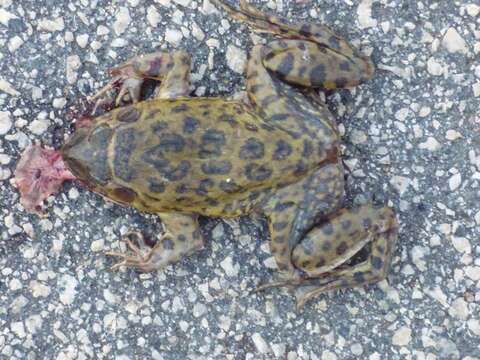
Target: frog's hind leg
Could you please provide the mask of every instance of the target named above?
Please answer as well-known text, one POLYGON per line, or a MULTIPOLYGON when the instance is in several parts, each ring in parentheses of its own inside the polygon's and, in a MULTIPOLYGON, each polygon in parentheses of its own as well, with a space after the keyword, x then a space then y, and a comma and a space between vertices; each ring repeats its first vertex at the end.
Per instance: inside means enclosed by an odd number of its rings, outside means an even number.
POLYGON ((96 100, 95 110, 100 105, 115 102, 115 106, 119 106, 123 99, 127 93, 131 102, 135 102, 139 101, 140 97, 141 88, 145 79, 150 79, 161 81, 161 85, 156 92, 155 97, 164 99, 185 96, 189 94, 190 56, 184 51, 180 50, 172 53, 158 52, 137 56, 114 68, 109 71, 113 78, 108 84, 93 96, 90 100, 96 100), (110 93, 119 86, 118 93, 112 97, 110 93))
POLYGON ((134 233, 137 238, 138 246, 130 239, 126 239, 128 248, 132 253, 108 252, 106 255, 120 257, 121 261, 112 266, 112 271, 122 267, 132 267, 144 272, 150 272, 164 267, 170 264, 178 261, 183 257, 203 247, 203 241, 197 220, 197 216, 172 213, 160 214, 165 229, 165 233, 156 243, 153 248, 148 246, 141 235, 134 233))
POLYGON ((354 209, 342 209, 312 228, 295 248, 292 254, 292 262, 306 274, 306 278, 292 285, 296 285, 297 305, 301 307, 310 299, 330 290, 359 286, 377 282, 385 278, 390 266, 397 237, 398 224, 395 215, 391 209, 386 207, 376 208, 371 205, 365 205, 354 209), (363 248, 366 252, 366 258, 352 265, 348 262, 363 248))

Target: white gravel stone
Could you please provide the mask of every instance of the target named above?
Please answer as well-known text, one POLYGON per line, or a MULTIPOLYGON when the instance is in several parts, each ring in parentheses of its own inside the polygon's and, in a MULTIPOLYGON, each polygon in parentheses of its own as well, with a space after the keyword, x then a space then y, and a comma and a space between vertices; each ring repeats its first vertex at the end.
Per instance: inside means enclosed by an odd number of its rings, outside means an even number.
POLYGON ((116 15, 115 22, 114 20, 113 28, 114 32, 118 35, 121 35, 127 28, 131 21, 131 19, 129 11, 127 7, 120 7, 116 15))
POLYGON ((11 53, 13 53, 24 43, 23 39, 18 36, 15 36, 11 38, 8 43, 8 48, 11 53))
POLYGON ((461 175, 462 174, 458 173, 456 174, 455 174, 449 178, 448 182, 450 190, 453 191, 457 190, 460 186, 462 181, 461 175))
POLYGON ((0 7, 0 23, 5 26, 8 27, 8 24, 11 19, 15 19, 18 18, 17 16, 9 12, 5 9, 2 7, 0 7))
POLYGON ((196 303, 193 308, 193 316, 197 318, 202 316, 203 315, 207 312, 207 307, 202 303, 196 303))
POLYGON ((9 155, 0 153, 0 164, 2 165, 6 165, 10 163, 11 159, 11 157, 9 155))
POLYGON ((53 32, 59 31, 63 31, 65 27, 64 21, 62 17, 57 17, 59 18, 51 19, 44 19, 38 22, 38 30, 40 31, 53 32))
POLYGON ((462 134, 460 132, 451 129, 446 131, 446 135, 445 136, 447 140, 452 141, 456 140, 460 138, 462 138, 462 134))
POLYGON ((420 110, 418 115, 423 118, 424 117, 428 116, 431 112, 431 108, 427 106, 422 106, 420 110))
POLYGON ((258 352, 262 354, 266 354, 270 352, 271 352, 271 350, 269 346, 265 340, 263 338, 260 333, 254 333, 251 338, 258 352))
POLYGON ((36 119, 32 121, 28 127, 31 132, 36 135, 41 135, 47 130, 50 125, 50 121, 47 119, 36 119))
POLYGON ((78 45, 82 48, 84 48, 88 45, 89 35, 87 34, 81 34, 76 37, 76 41, 78 45))
POLYGON ((174 29, 167 29, 165 33, 165 41, 175 46, 179 45, 181 42, 183 38, 183 34, 181 31, 174 29))
POLYGON ((239 48, 231 44, 229 44, 227 48, 226 55, 227 64, 231 70, 235 71, 236 73, 243 74, 246 65, 247 57, 246 52, 239 48))
POLYGON ((410 112, 411 111, 407 108, 403 108, 399 110, 395 113, 395 118, 400 121, 405 121, 407 118, 410 112))
POLYGON ((354 343, 356 344, 352 344, 350 349, 353 355, 358 356, 362 355, 363 353, 363 348, 361 344, 359 343, 354 343))
POLYGON ((72 55, 67 57, 66 64, 66 76, 68 83, 73 84, 75 84, 78 75, 77 72, 81 65, 81 61, 78 55, 72 55))
POLYGON ((29 284, 29 288, 34 298, 41 297, 45 298, 48 297, 51 291, 51 288, 43 283, 36 280, 32 280, 29 284))
POLYGON ((455 28, 452 27, 447 30, 442 40, 442 44, 449 52, 453 53, 457 52, 466 54, 468 53, 468 49, 467 45, 465 41, 455 28))
POLYGON ((104 241, 103 239, 99 239, 91 242, 90 249, 94 252, 98 252, 103 250, 104 248, 104 241))
POLYGON ((469 266, 464 269, 465 273, 468 277, 474 281, 476 281, 480 280, 480 266, 469 266))
POLYGON ((12 322, 10 327, 12 332, 18 337, 20 338, 24 338, 26 336, 25 329, 24 325, 22 321, 17 321, 19 322, 12 322))
POLYGON ((67 102, 66 98, 62 97, 63 98, 55 98, 52 103, 53 107, 57 109, 61 109, 64 108, 67 102))
POLYGON ((401 195, 407 190, 411 182, 411 179, 407 177, 401 176, 393 176, 390 182, 399 193, 401 195))
POLYGON ((426 141, 419 144, 419 148, 431 151, 436 151, 440 149, 441 148, 441 144, 433 137, 428 137, 426 141))
POLYGON ((171 0, 175 3, 184 7, 189 7, 190 3, 191 5, 191 0, 171 0))
POLYGON ((470 243, 467 238, 463 237, 457 237, 453 236, 452 239, 452 243, 454 247, 458 252, 470 254, 471 252, 471 247, 470 243))
POLYGON ((469 315, 468 304, 463 298, 464 297, 459 297, 452 302, 451 306, 448 311, 448 313, 452 316, 457 318, 461 320, 465 320, 467 319, 469 315))
POLYGON ((232 258, 229 256, 228 255, 220 264, 220 265, 224 270, 227 276, 232 277, 233 277, 237 276, 240 268, 239 264, 235 264, 234 266, 232 258))
POLYGON ((362 0, 359 5, 357 9, 357 13, 359 25, 363 29, 374 27, 378 24, 376 20, 372 18, 372 6, 373 0, 362 0))
POLYGON ((480 320, 476 319, 469 319, 467 323, 469 330, 475 335, 480 337, 480 320))
POLYGON ((392 338, 392 344, 398 346, 405 346, 409 344, 411 340, 411 334, 412 332, 410 328, 406 326, 402 326, 402 327, 396 330, 392 338))
POLYGON ((97 32, 96 30, 97 35, 101 36, 106 35, 110 32, 109 28, 103 25, 99 25, 97 28, 97 32))
POLYGON ((6 111, 0 111, 0 135, 4 135, 9 132, 12 126, 12 124, 10 112, 6 111))
POLYGON ((472 85, 472 90, 475 97, 479 97, 480 95, 480 82, 476 82, 476 83, 472 85))
POLYGON ((465 8, 466 8, 467 14, 472 17, 475 17, 480 14, 480 6, 476 4, 472 3, 471 4, 467 4, 465 8))
POLYGON ((322 353, 321 360, 337 360, 337 355, 334 353, 328 350, 324 350, 322 353))
POLYGON ((444 68, 441 63, 438 62, 435 58, 431 57, 430 57, 427 62, 427 71, 432 75, 437 76, 441 76, 444 72, 444 68))
POLYGON ((12 96, 16 96, 20 95, 20 91, 19 93, 9 82, 5 80, 0 78, 0 91, 4 92, 12 96))
POLYGON ((59 280, 59 284, 58 285, 61 290, 59 296, 60 300, 64 305, 68 305, 72 304, 75 298, 77 292, 76 288, 78 285, 78 280, 74 277, 68 274, 64 274, 59 280))
POLYGON ((159 13, 154 5, 152 5, 147 8, 147 20, 152 27, 157 27, 161 20, 161 17, 159 13))

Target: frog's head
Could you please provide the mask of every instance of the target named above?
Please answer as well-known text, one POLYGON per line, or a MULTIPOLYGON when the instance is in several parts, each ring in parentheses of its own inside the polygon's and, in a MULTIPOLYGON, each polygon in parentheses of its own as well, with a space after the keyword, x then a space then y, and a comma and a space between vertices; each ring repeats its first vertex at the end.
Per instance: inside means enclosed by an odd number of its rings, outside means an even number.
POLYGON ((111 178, 110 170, 108 166, 107 155, 107 150, 113 130, 106 124, 99 124, 86 127, 80 127, 64 145, 61 150, 65 163, 70 170, 76 177, 90 186, 95 188, 106 184, 111 178))

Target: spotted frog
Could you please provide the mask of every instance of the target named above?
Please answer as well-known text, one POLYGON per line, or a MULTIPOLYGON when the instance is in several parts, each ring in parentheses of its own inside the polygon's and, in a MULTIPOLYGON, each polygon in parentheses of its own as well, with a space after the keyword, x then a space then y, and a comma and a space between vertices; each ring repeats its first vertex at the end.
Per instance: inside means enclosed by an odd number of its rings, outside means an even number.
POLYGON ((189 97, 190 56, 182 49, 171 53, 158 52, 134 58, 111 70, 114 79, 96 95, 97 101, 115 103, 117 107, 76 132, 62 148, 63 158, 71 172, 95 191, 114 201, 160 216, 166 231, 153 248, 147 246, 140 236, 127 240, 129 253, 109 252, 121 258, 114 268, 125 266, 147 272, 162 268, 201 248, 204 242, 197 220, 199 215, 228 218, 248 214, 262 215, 268 222, 271 251, 283 276, 282 280, 262 287, 286 285, 298 290, 298 305, 327 290, 363 285, 384 279, 389 268, 397 235, 397 219, 390 208, 365 205, 352 209, 341 208, 344 197, 344 172, 339 152, 339 134, 334 117, 312 90, 353 87, 371 78, 375 70, 371 60, 361 55, 348 43, 325 26, 304 23, 290 24, 274 16, 265 14, 243 1, 238 9, 219 0, 212 1, 236 19, 247 23, 258 30, 275 34, 277 38, 267 44, 253 47, 246 70, 248 102, 223 98, 189 97), (152 100, 140 101, 140 90, 145 78, 161 81, 152 100), (364 247, 367 251, 365 258, 356 264, 349 261, 364 247), (126 98, 130 100, 129 106, 119 106, 126 98), (119 87, 119 93, 111 94, 114 87, 119 87))

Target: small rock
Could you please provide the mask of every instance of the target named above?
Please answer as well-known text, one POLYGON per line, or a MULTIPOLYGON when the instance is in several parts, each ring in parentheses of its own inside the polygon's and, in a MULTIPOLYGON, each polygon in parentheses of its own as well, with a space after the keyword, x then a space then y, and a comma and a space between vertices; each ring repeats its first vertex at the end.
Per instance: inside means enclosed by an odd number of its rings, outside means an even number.
POLYGON ((4 135, 4 134, 8 133, 12 126, 12 122, 10 117, 10 113, 6 111, 0 111, 0 135, 4 135))
POLYGON ((399 193, 401 195, 406 191, 409 186, 411 182, 411 179, 407 177, 399 176, 393 176, 390 182, 399 193))
POLYGON ((155 28, 159 23, 161 19, 160 15, 155 6, 152 5, 147 8, 147 20, 151 26, 155 28))
POLYGON ((175 3, 184 7, 188 7, 190 5, 191 1, 192 0, 171 0, 175 3))
POLYGON ((72 304, 75 298, 77 291, 76 289, 79 283, 77 279, 71 275, 65 274, 59 279, 59 283, 58 285, 61 291, 59 295, 59 299, 64 305, 68 305, 72 304))
POLYGON ((20 91, 19 93, 10 83, 5 80, 0 78, 0 91, 2 91, 12 96, 16 96, 20 95, 20 91))
POLYGON ((193 308, 193 313, 194 317, 198 317, 197 318, 201 316, 207 312, 207 307, 202 303, 196 303, 193 308))
POLYGON ((322 353, 321 360, 337 360, 337 355, 334 353, 328 350, 324 350, 322 353))
POLYGON ((354 345, 353 343, 350 349, 353 355, 358 356, 362 355, 363 353, 363 348, 361 344, 359 343, 355 343, 354 345))
POLYGON ((246 52, 241 49, 231 44, 229 44, 227 48, 226 55, 227 64, 229 68, 236 72, 236 73, 243 74, 246 65, 247 57, 246 52))
POLYGON ((66 62, 66 76, 68 83, 73 84, 76 82, 78 74, 77 75, 77 70, 79 69, 81 65, 81 61, 78 55, 72 55, 67 57, 66 62))
POLYGON ((350 139, 353 144, 361 144, 366 143, 368 139, 367 136, 364 131, 358 130, 359 129, 355 129, 351 132, 350 139))
POLYGON ((13 53, 24 43, 23 39, 18 36, 15 36, 10 39, 8 44, 8 48, 11 53, 13 53))
MULTIPOLYGON (((0 9, 0 23, 5 26, 8 27, 8 23, 11 19, 15 19, 18 18, 17 16, 7 11, 2 7, 0 9)), ((1 5, 1 1, 0 3, 1 5)))
POLYGON ((47 119, 36 119, 32 121, 32 122, 28 127, 31 132, 36 135, 42 135, 48 128, 51 122, 47 119))
POLYGON ((432 75, 436 76, 440 76, 444 73, 444 69, 443 66, 432 57, 428 59, 427 64, 427 71, 432 75))
POLYGON ((467 323, 469 330, 477 336, 480 336, 480 321, 477 319, 469 319, 467 323))
POLYGON ((259 353, 264 354, 268 353, 270 352, 270 348, 266 342, 263 338, 259 333, 254 333, 251 338, 255 346, 259 353))
POLYGON ((419 144, 419 148, 431 151, 435 151, 440 149, 441 148, 441 144, 434 138, 432 137, 428 137, 426 141, 422 143, 419 144))
POLYGON ((374 0, 362 0, 357 9, 357 13, 359 25, 363 29, 376 26, 377 25, 377 21, 371 17, 372 13, 372 4, 374 0))
POLYGON ((472 85, 472 89, 474 96, 475 97, 479 97, 480 95, 480 82, 476 82, 476 83, 472 85))
POLYGON ((450 177, 449 182, 448 180, 450 190, 453 191, 454 191, 460 187, 462 179, 461 176, 460 172, 450 177))
POLYGON ((220 265, 224 270, 227 276, 232 277, 238 276, 239 266, 238 264, 234 265, 233 262, 232 258, 228 256, 220 263, 220 265))
POLYGON ((400 328, 394 333, 394 334, 392 338, 392 344, 398 346, 405 346, 409 344, 411 340, 411 329, 405 326, 404 326, 400 328))
POLYGON ((63 109, 67 102, 66 98, 62 98, 64 97, 60 98, 56 98, 54 99, 52 104, 54 108, 59 109, 63 109))
POLYGON ((129 11, 127 7, 120 7, 116 15, 116 17, 113 26, 114 31, 117 35, 121 35, 127 28, 131 21, 131 19, 129 11))
POLYGON ((475 4, 467 4, 466 7, 466 11, 468 15, 472 17, 476 17, 480 12, 480 6, 475 4))
POLYGON ((82 48, 84 48, 86 47, 88 43, 89 35, 87 34, 82 34, 78 36, 77 35, 76 40, 77 44, 82 48))
POLYGON ((40 31, 53 32, 60 31, 64 30, 65 27, 63 18, 60 17, 52 20, 48 19, 44 19, 38 22, 38 30, 40 31))
POLYGON ((455 130, 449 129, 451 130, 447 130, 446 135, 447 136, 445 136, 447 140, 453 141, 462 137, 462 134, 459 132, 455 130))
POLYGON ((461 237, 457 237, 453 236, 452 239, 452 243, 454 247, 458 252, 470 254, 471 252, 471 246, 467 238, 461 237))
POLYGON ((442 41, 442 45, 451 53, 457 52, 466 54, 469 50, 465 41, 457 31, 455 28, 451 27, 447 31, 444 36, 442 41))
POLYGON ((465 268, 465 273, 468 277, 474 281, 476 281, 480 280, 480 266, 469 266, 465 268))
POLYGON ((175 46, 179 45, 183 38, 183 35, 181 31, 174 29, 167 29, 165 33, 165 41, 175 46))

